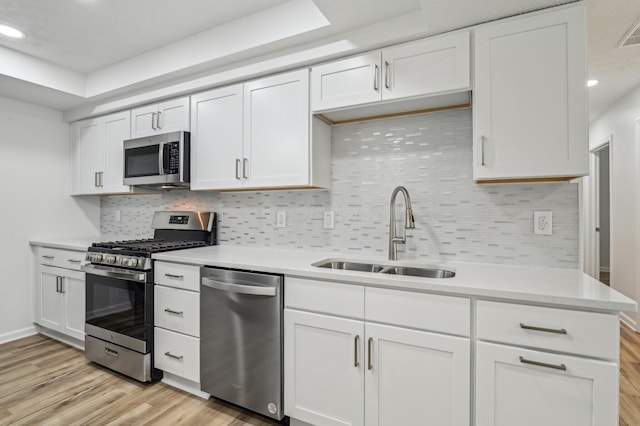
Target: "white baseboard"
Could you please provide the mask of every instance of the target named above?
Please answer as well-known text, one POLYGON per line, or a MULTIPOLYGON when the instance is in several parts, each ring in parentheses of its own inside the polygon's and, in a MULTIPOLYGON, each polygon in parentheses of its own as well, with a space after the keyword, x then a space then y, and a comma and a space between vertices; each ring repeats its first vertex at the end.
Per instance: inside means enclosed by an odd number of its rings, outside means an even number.
POLYGON ((23 329, 17 330, 0 335, 0 344, 6 343, 26 337, 34 335, 38 333, 38 331, 35 326, 31 326, 23 329))
POLYGON ((47 328, 43 327, 38 327, 40 333, 48 337, 52 338, 68 345, 76 348, 84 352, 84 341, 77 339, 47 328))
POLYGON ((605 272, 609 273, 610 271, 610 267, 600 267, 600 272, 605 272))
POLYGON ((182 390, 204 399, 207 400, 210 398, 210 394, 207 393, 200 390, 200 384, 184 378, 165 372, 163 374, 162 382, 168 385, 182 390))
POLYGON ((630 328, 635 332, 637 332, 637 325, 636 320, 630 317, 623 312, 620 312, 620 321, 625 325, 630 328))

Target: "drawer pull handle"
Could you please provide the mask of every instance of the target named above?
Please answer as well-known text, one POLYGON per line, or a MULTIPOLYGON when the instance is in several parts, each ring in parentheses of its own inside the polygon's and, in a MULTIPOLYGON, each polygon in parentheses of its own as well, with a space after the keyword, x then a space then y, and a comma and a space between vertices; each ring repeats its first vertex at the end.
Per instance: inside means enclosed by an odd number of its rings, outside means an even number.
POLYGON ((183 356, 179 356, 171 354, 168 350, 166 353, 165 351, 165 356, 178 360, 182 360, 183 358, 183 356))
POLYGON ((373 366, 372 361, 372 352, 373 338, 370 337, 368 340, 368 370, 372 370, 373 366))
POLYGON ((176 279, 180 279, 180 280, 184 279, 184 276, 182 275, 178 275, 166 273, 164 275, 169 278, 176 279))
POLYGON ((47 255, 43 255, 42 258, 50 260, 53 260, 54 258, 54 256, 47 255))
POLYGON ((565 364, 559 364, 559 365, 540 362, 526 359, 520 355, 519 359, 521 363, 533 365, 548 368, 560 370, 564 371, 568 370, 565 364))
POLYGON ((354 367, 359 367, 360 363, 359 362, 359 356, 358 352, 359 346, 360 336, 358 335, 356 335, 354 341, 354 367))
POLYGON ((531 326, 524 324, 525 323, 520 323, 520 328, 524 329, 529 330, 539 331, 566 335, 567 334, 567 330, 563 328, 561 329, 554 329, 541 327, 531 326))
POLYGON ((75 264, 80 264, 81 262, 81 260, 72 259, 68 259, 68 262, 75 264))
POLYGON ((105 354, 116 357, 119 357, 119 355, 117 351, 110 349, 105 347, 105 351, 104 349, 105 354))
POLYGON ((170 314, 181 316, 183 316, 183 311, 175 311, 168 308, 165 308, 164 311, 170 314))

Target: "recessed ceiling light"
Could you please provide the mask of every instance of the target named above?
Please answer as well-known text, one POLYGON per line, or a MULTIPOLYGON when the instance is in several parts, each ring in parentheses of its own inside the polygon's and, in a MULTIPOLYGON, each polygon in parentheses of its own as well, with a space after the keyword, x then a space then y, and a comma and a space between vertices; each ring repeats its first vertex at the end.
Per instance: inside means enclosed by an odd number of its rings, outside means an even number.
POLYGON ((0 24, 0 34, 13 38, 22 38, 25 36, 23 32, 17 29, 10 26, 0 24))
POLYGON ((591 79, 593 80, 588 80, 587 82, 587 86, 590 87, 597 85, 599 82, 599 80, 591 79))

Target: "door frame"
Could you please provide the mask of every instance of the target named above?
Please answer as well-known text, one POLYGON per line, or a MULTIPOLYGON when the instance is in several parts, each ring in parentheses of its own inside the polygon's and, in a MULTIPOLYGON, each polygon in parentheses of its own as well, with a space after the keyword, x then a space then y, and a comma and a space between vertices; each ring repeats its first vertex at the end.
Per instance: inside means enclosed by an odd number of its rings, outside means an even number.
MULTIPOLYGON (((600 192, 599 189, 599 173, 600 160, 598 153, 608 147, 609 149, 609 195, 610 199, 609 206, 609 217, 610 229, 613 229, 612 204, 613 206, 613 175, 612 170, 614 150, 613 135, 609 135, 597 142, 596 146, 590 149, 589 162, 590 173, 585 183, 585 202, 584 206, 585 220, 585 231, 584 272, 599 280, 600 268, 600 236, 596 229, 599 225, 600 218, 599 207, 600 192)), ((610 259, 613 259, 614 253, 614 247, 610 243, 610 259)), ((612 273, 612 265, 610 265, 610 277, 612 273)))

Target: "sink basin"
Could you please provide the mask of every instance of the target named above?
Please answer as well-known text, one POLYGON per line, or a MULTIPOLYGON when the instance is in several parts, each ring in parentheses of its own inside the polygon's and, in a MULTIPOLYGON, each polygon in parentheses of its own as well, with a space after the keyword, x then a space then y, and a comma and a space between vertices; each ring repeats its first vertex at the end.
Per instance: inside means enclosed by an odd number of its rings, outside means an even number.
POLYGON ((448 270, 436 268, 409 267, 401 266, 387 265, 372 263, 346 261, 336 259, 329 259, 313 263, 312 266, 331 269, 336 269, 356 271, 387 274, 411 276, 431 278, 450 278, 455 276, 455 272, 448 270))

